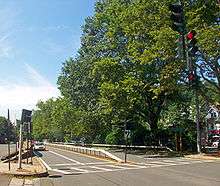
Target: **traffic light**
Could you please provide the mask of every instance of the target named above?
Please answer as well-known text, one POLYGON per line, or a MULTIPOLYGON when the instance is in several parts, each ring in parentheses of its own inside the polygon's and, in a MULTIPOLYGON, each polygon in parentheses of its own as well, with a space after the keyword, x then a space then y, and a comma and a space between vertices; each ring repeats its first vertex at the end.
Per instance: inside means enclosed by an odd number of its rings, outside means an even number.
POLYGON ((195 86, 197 84, 197 80, 198 78, 196 74, 192 71, 190 73, 189 71, 188 77, 188 81, 190 86, 195 86))
POLYGON ((197 42, 196 37, 195 39, 196 33, 196 32, 197 31, 193 30, 189 32, 186 37, 188 41, 188 51, 189 55, 193 56, 197 53, 195 52, 198 52, 198 47, 196 46, 197 42))
POLYGON ((172 13, 170 17, 170 18, 172 21, 173 22, 171 28, 175 31, 179 32, 180 33, 184 33, 185 29, 184 24, 183 6, 179 4, 171 4, 169 7, 169 9, 172 13))

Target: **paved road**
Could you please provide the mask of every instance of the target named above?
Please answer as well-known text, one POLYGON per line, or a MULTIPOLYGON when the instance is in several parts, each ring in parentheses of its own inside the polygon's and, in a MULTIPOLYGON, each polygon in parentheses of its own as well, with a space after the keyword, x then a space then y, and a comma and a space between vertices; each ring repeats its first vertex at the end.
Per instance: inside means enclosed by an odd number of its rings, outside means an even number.
MULTIPOLYGON (((6 144, 0 144, 0 158, 8 153, 8 145, 6 144)), ((10 147, 11 152, 14 152, 15 150, 15 144, 11 144, 10 147)))
POLYGON ((147 159, 137 157, 137 159, 141 159, 138 162, 130 164, 121 164, 88 157, 87 156, 68 151, 51 148, 49 150, 41 153, 42 159, 47 165, 51 178, 42 178, 34 181, 34 186, 47 186, 51 185, 56 186, 69 186, 80 185, 110 186, 116 185, 131 186, 144 186, 148 185, 153 186, 167 185, 172 186, 176 185, 199 186, 208 186, 210 185, 215 186, 220 185, 220 178, 219 173, 220 165, 220 161, 208 160, 192 160, 184 158, 179 158, 147 159))
MULTIPOLYGON (((0 174, 0 186, 8 186, 9 183, 11 179, 9 176, 0 174)), ((0 144, 0 158, 8 153, 8 145, 6 144, 0 144)), ((15 150, 15 146, 16 145, 12 144, 9 146, 11 147, 11 151, 14 151, 15 150)))
POLYGON ((0 186, 8 186, 9 183, 11 179, 9 176, 0 174, 0 186))

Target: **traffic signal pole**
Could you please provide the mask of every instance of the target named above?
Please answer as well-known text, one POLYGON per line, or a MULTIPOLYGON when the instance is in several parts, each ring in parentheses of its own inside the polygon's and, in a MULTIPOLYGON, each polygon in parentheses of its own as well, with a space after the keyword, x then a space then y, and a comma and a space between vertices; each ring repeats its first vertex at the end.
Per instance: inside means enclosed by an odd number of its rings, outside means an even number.
POLYGON ((199 123, 200 119, 200 115, 199 102, 199 97, 197 87, 195 89, 195 94, 196 110, 196 121, 197 137, 197 152, 200 153, 201 153, 201 143, 200 128, 200 121, 199 123))
MULTIPOLYGON (((190 52, 189 50, 187 40, 188 38, 186 40, 186 33, 188 37, 186 25, 186 22, 184 14, 184 2, 183 0, 179 0, 178 3, 172 4, 169 7, 170 11, 172 12, 171 17, 172 23, 173 21, 172 29, 177 32, 181 35, 183 52, 183 60, 185 60, 187 65, 187 69, 189 73, 189 75, 194 75, 195 80, 195 84, 194 88, 195 92, 196 116, 196 121, 197 141, 197 152, 201 154, 200 133, 200 122, 199 124, 200 118, 199 102, 198 87, 198 79, 196 73, 196 67, 193 63, 193 58, 196 54, 197 49, 199 48, 195 45, 196 41, 195 38, 192 38, 191 41, 194 39, 194 42, 192 42, 192 46, 189 46, 190 48, 190 52)), ((191 33, 193 37, 195 36, 196 32, 191 31, 191 33)))

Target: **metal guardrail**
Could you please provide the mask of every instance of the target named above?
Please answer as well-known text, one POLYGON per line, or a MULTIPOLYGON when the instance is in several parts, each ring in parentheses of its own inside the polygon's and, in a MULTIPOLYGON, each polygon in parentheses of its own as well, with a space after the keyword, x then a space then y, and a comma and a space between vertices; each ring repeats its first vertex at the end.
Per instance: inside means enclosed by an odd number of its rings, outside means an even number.
POLYGON ((98 149, 85 147, 69 145, 59 144, 50 143, 46 143, 46 146, 51 146, 51 147, 63 149, 73 151, 79 153, 86 154, 88 155, 97 157, 107 159, 105 158, 109 159, 119 162, 123 162, 123 160, 121 160, 121 159, 106 151, 102 149, 98 149))

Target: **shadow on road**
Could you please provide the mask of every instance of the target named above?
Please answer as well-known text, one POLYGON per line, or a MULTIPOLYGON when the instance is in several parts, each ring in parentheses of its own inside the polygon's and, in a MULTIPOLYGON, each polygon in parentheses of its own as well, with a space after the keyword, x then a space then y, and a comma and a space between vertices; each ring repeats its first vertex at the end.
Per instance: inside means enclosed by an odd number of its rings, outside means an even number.
POLYGON ((40 157, 42 157, 43 156, 41 152, 37 151, 34 151, 34 155, 40 157))

